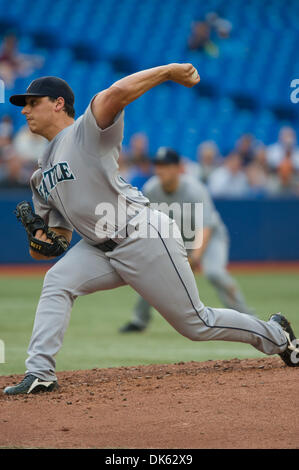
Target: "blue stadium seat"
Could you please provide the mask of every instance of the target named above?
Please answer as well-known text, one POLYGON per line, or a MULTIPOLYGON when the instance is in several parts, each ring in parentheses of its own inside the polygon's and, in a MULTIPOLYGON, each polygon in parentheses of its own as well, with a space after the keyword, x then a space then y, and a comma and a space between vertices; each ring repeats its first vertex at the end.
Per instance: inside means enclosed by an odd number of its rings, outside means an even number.
MULTIPOLYGON (((83 112, 92 96, 124 75, 145 68, 171 62, 192 62, 198 69, 201 76, 201 85, 191 90, 165 83, 127 108, 125 144, 134 131, 142 130, 148 132, 153 154, 159 144, 173 146, 190 158, 195 158, 196 146, 204 139, 214 139, 225 154, 243 132, 251 132, 269 144, 276 139, 279 126, 286 122, 296 126, 299 122, 299 108, 290 102, 290 80, 299 77, 299 61, 297 52, 299 7, 298 0, 252 0, 246 3, 235 0, 209 0, 205 3, 199 0, 142 0, 123 0, 120 7, 119 0, 85 0, 81 3, 70 0, 0 0, 0 24, 1 38, 7 32, 14 31, 18 34, 20 52, 26 54, 42 54, 45 58, 44 66, 30 77, 17 79, 13 92, 23 91, 32 79, 42 75, 58 75, 68 80, 76 95, 76 107, 77 115, 83 112), (219 57, 215 58, 201 52, 188 50, 187 43, 192 21, 201 20, 211 11, 215 11, 232 23, 231 38, 221 41, 213 34, 213 39, 219 47, 219 57)), ((19 111, 6 103, 0 106, 0 115, 8 112, 12 115, 17 128, 24 123, 19 111)))

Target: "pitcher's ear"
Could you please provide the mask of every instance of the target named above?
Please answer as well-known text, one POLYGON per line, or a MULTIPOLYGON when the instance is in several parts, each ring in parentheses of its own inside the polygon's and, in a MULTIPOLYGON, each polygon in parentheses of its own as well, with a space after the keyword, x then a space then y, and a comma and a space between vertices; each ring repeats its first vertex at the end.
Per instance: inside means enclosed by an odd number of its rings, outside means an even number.
POLYGON ((65 104, 65 101, 63 97, 58 97, 56 100, 55 107, 55 111, 59 111, 64 108, 65 104))

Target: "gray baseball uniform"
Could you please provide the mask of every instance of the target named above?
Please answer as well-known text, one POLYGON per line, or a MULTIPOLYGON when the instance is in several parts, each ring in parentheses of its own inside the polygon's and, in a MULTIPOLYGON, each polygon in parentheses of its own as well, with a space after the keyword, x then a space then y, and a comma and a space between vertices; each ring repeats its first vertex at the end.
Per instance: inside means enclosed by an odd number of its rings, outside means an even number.
MULTIPOLYGON (((181 175, 179 186, 176 191, 169 193, 165 192, 157 176, 153 176, 143 187, 143 194, 154 204, 167 202, 167 206, 161 205, 160 210, 171 216, 168 209, 172 207, 173 203, 179 203, 181 207, 188 202, 195 206, 198 202, 203 204, 203 216, 202 227, 209 227, 212 231, 211 237, 201 259, 201 265, 203 273, 215 288, 221 301, 225 307, 234 309, 243 313, 253 314, 252 310, 246 304, 243 295, 238 287, 236 282, 227 271, 227 267, 229 250, 229 237, 228 232, 205 186, 200 182, 187 175, 181 175)), ((151 318, 151 306, 143 298, 139 297, 133 312, 132 323, 140 327, 145 328, 148 324, 151 318)), ((187 226, 196 228, 196 219, 194 216, 194 211, 189 211, 184 214, 183 209, 180 213, 173 211, 173 217, 180 228, 184 221, 177 219, 183 215, 191 220, 185 221, 187 226)), ((184 230, 181 230, 182 236, 184 243, 187 239, 184 230)), ((187 253, 193 250, 187 249, 187 253)))
POLYGON ((32 177, 33 200, 36 212, 45 218, 52 227, 74 228, 84 238, 68 251, 46 274, 36 315, 26 363, 27 371, 44 380, 55 380, 55 356, 60 349, 70 317, 71 308, 76 297, 100 290, 115 288, 125 284, 132 286, 139 294, 161 313, 168 322, 181 334, 193 340, 222 340, 244 342, 267 354, 281 353, 286 347, 286 338, 280 326, 274 321, 265 322, 246 314, 242 315, 232 309, 215 309, 204 306, 199 297, 197 287, 179 230, 175 222, 161 212, 147 208, 148 200, 139 192, 126 183, 119 177, 117 161, 123 135, 123 111, 109 128, 102 130, 98 127, 89 105, 83 116, 59 133, 51 142, 41 161, 41 167, 32 177), (108 238, 117 239, 117 246, 104 254, 96 245, 108 238), (114 208, 120 206, 116 218, 109 211, 103 218, 99 203, 110 202, 114 208), (132 200, 133 207, 128 217, 125 208, 132 200), (128 236, 138 227, 137 236, 128 236), (140 236, 150 228, 150 236, 140 236), (165 235, 170 230, 170 236, 165 235))

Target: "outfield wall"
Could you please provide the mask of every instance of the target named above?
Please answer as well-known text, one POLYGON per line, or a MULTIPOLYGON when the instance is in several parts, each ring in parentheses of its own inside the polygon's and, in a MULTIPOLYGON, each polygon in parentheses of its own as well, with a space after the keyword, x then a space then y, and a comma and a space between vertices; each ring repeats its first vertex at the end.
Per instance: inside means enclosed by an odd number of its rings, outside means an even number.
MULTIPOLYGON (((214 201, 228 228, 231 240, 230 253, 230 261, 286 261, 299 260, 299 199, 231 200, 220 200, 214 201)), ((28 263, 33 262, 28 253, 25 234, 20 223, 18 223, 13 212, 18 202, 25 200, 31 200, 31 192, 24 190, 1 190, 0 195, 1 225, 0 238, 0 264, 21 263, 28 263)), ((79 240, 78 234, 74 234, 72 244, 79 240)))

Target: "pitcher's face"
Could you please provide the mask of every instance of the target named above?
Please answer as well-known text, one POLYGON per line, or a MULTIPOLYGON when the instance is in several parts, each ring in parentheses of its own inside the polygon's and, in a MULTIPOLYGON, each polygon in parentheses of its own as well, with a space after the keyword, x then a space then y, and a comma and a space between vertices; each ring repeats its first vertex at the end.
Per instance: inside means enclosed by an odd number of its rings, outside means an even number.
POLYGON ((50 101, 48 97, 36 97, 26 97, 26 104, 21 111, 23 115, 25 115, 28 125, 31 131, 36 134, 44 135, 44 129, 46 128, 54 122, 56 117, 54 110, 56 107, 56 101, 50 101))

